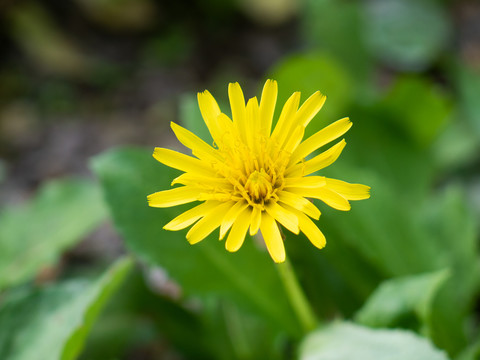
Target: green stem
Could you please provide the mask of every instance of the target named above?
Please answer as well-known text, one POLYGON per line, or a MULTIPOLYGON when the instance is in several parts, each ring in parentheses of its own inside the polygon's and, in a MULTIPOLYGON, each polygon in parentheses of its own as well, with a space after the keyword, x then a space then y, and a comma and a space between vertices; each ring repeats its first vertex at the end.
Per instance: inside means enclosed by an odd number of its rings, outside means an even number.
POLYGON ((318 320, 315 315, 302 289, 301 288, 296 276, 290 263, 288 257, 286 257, 285 262, 277 264, 277 268, 290 302, 303 328, 306 333, 310 332, 318 326, 318 320))

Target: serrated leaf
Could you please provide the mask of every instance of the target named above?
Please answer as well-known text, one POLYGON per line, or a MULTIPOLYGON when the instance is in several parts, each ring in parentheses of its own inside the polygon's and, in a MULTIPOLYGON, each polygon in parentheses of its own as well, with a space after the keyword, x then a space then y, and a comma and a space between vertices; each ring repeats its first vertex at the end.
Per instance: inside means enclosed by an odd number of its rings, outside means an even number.
POLYGON ((0 216, 0 289, 27 281, 33 277, 43 267, 53 265, 57 260, 61 253, 95 228, 106 216, 106 211, 98 187, 90 181, 70 179, 50 182, 43 186, 32 202, 19 207, 4 209, 0 216))
POLYGON ((419 336, 412 332, 400 330, 372 329, 351 323, 345 322, 339 322, 318 330, 308 336, 301 345, 299 360, 368 360, 377 359, 400 360, 448 360, 445 353, 433 347, 431 343, 426 339, 419 336))
POLYGON ((255 246, 252 239, 247 238, 241 249, 236 253, 230 253, 225 250, 223 242, 212 236, 193 246, 189 245, 185 238, 185 231, 169 232, 162 229, 163 225, 185 210, 185 207, 160 209, 147 207, 146 195, 170 188, 170 181, 179 173, 153 160, 149 151, 129 148, 112 151, 95 158, 93 168, 100 179, 117 228, 124 237, 127 247, 141 259, 151 265, 162 266, 181 286, 183 291, 189 295, 209 296, 216 294, 248 307, 265 316, 282 329, 295 334, 300 333, 299 326, 286 299, 283 288, 273 263, 266 252, 255 246))
POLYGON ((22 289, 7 295, 2 304, 0 311, 0 357, 5 359, 18 360, 56 359, 73 360, 79 355, 89 331, 103 306, 113 294, 129 270, 132 264, 131 259, 125 258, 118 261, 101 277, 97 281, 77 280, 72 280, 39 290, 29 289, 22 289))

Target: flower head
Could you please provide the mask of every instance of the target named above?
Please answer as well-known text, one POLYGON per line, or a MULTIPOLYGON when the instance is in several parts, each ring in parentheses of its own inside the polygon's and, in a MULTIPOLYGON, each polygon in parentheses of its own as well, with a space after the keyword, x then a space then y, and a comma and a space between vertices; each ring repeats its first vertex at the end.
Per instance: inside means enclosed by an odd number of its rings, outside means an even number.
POLYGON ((233 252, 240 248, 248 231, 252 236, 260 231, 270 254, 275 262, 284 262, 285 251, 279 224, 297 235, 301 230, 316 247, 323 248, 326 243, 325 237, 311 219, 319 219, 320 211, 308 198, 319 199, 337 210, 350 210, 349 200, 369 199, 369 186, 350 183, 312 174, 330 165, 338 158, 346 143, 342 140, 323 152, 306 161, 308 155, 346 133, 352 124, 347 117, 335 122, 302 141, 305 129, 324 104, 326 97, 317 91, 299 107, 300 93, 296 91, 285 103, 275 127, 272 132, 272 123, 277 97, 277 82, 272 80, 266 81, 259 104, 256 97, 250 99, 246 105, 242 91, 238 83, 231 83, 228 90, 233 119, 222 113, 216 101, 208 91, 198 94, 199 106, 204 120, 214 141, 213 147, 186 129, 172 122, 171 126, 179 141, 192 151, 193 157, 164 148, 155 148, 153 155, 159 162, 185 172, 171 182, 182 186, 148 195, 148 204, 153 207, 168 207, 198 201, 202 203, 180 215, 163 227, 168 230, 181 230, 193 224, 186 236, 190 243, 194 244, 202 240, 220 226, 220 240, 228 233, 225 245, 227 250, 233 252))

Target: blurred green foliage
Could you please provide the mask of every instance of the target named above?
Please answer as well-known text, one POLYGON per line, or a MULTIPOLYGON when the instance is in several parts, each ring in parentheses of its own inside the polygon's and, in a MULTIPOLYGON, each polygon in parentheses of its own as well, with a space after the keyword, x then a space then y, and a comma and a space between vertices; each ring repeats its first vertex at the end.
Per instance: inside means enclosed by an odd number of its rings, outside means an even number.
POLYGON ((115 264, 97 280, 92 281, 80 280, 72 280, 39 289, 31 288, 21 288, 8 293, 3 300, 0 312, 0 355, 6 359, 28 359, 51 358, 67 360, 77 358, 85 340, 98 314, 125 276, 132 264, 131 259, 121 259, 115 264))
POLYGON ((0 212, 0 289, 23 283, 32 279, 42 269, 55 266, 63 252, 98 226, 107 215, 98 187, 89 181, 72 179, 48 183, 41 189, 32 202, 18 207, 6 208, 0 212))

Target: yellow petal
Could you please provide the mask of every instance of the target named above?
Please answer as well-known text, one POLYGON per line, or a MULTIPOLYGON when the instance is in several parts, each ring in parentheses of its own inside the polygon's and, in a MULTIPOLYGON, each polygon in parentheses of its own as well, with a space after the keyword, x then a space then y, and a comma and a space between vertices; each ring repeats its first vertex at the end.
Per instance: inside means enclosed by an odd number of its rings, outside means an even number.
POLYGON ((307 189, 308 188, 289 188, 289 192, 302 196, 309 198, 313 198, 321 200, 333 208, 344 211, 349 211, 351 208, 350 204, 346 198, 336 192, 329 189, 325 186, 324 187, 307 189))
POLYGON ((286 204, 286 209, 295 213, 299 220, 299 225, 300 231, 304 233, 313 245, 320 249, 326 246, 326 239, 324 235, 312 220, 303 213, 287 205, 286 204))
POLYGON ((223 239, 223 238, 241 212, 248 207, 248 203, 247 203, 243 201, 238 201, 240 202, 235 203, 222 218, 220 230, 220 240, 223 239))
POLYGON ((225 191, 229 191, 234 187, 227 179, 219 177, 204 176, 196 174, 188 173, 183 173, 172 181, 171 185, 180 184, 187 185, 209 189, 221 188, 227 190, 225 191))
POLYGON ((348 200, 359 200, 368 199, 370 196, 370 187, 365 185, 359 184, 351 184, 340 180, 334 179, 326 178, 326 186, 327 188, 336 192, 348 200))
POLYGON ((234 131, 234 126, 231 119, 226 115, 222 112, 217 118, 217 123, 222 133, 221 138, 219 141, 222 143, 231 139, 225 139, 226 134, 231 135, 229 134, 233 135, 233 133, 237 131, 235 129, 234 131))
POLYGON ((319 131, 307 139, 298 146, 292 154, 290 160, 290 165, 297 162, 319 148, 345 134, 352 126, 352 122, 347 118, 343 118, 333 123, 319 131))
POLYGON ((183 186, 176 188, 162 191, 151 194, 147 196, 148 205, 152 207, 157 207, 161 208, 174 206, 187 203, 198 200, 199 189, 197 188, 183 186))
POLYGON ((293 213, 288 211, 277 203, 272 202, 265 207, 266 211, 277 221, 284 226, 293 233, 298 234, 299 232, 298 224, 298 220, 297 216, 293 213))
POLYGON ((291 192, 285 190, 278 193, 279 201, 307 214, 309 216, 315 219, 319 218, 321 213, 318 209, 313 203, 301 196, 291 192))
POLYGON ((278 89, 277 81, 268 79, 265 84, 262 92, 260 104, 260 110, 261 132, 265 137, 270 135, 273 117, 276 103, 277 99, 278 89))
POLYGON ((326 238, 322 232, 315 224, 311 219, 304 215, 300 220, 299 225, 301 230, 307 237, 313 245, 320 249, 324 248, 326 244, 326 238))
POLYGON ((229 86, 228 91, 230 103, 234 125, 241 139, 245 142, 247 133, 246 130, 246 111, 244 95, 240 86, 238 83, 230 83, 229 86))
MULTIPOLYGON (((248 102, 246 108, 247 115, 246 126, 247 143, 249 147, 253 150, 258 149, 258 141, 256 137, 258 136, 260 131, 259 126, 260 126, 259 121, 259 107, 257 98, 253 96, 248 102)), ((257 153, 257 151, 254 152, 257 153)))
POLYGON ((295 150, 300 143, 303 138, 305 130, 305 127, 301 126, 297 126, 290 134, 289 138, 287 139, 286 143, 283 148, 285 152, 291 153, 295 150))
POLYGON ((323 106, 326 100, 326 96, 317 91, 308 98, 300 108, 296 114, 294 121, 294 126, 299 125, 306 127, 313 118, 319 111, 323 106))
POLYGON ((171 127, 179 141, 185 146, 190 149, 191 149, 193 154, 199 158, 211 161, 223 161, 222 157, 217 150, 213 148, 187 129, 184 128, 173 122, 171 122, 171 127))
POLYGON ((203 118, 205 122, 214 141, 218 143, 221 137, 221 132, 218 126, 217 121, 218 116, 221 112, 219 107, 216 101, 209 91, 206 90, 202 93, 198 93, 197 96, 200 110, 203 118))
POLYGON ((299 163, 291 166, 286 170, 285 175, 291 177, 305 176, 324 168, 330 165, 337 160, 340 155, 346 144, 345 140, 343 139, 332 147, 304 163, 299 163))
POLYGON ((190 172, 199 174, 210 175, 214 175, 214 170, 200 160, 190 156, 171 150, 158 147, 154 149, 153 157, 158 161, 170 167, 186 172, 190 172))
POLYGON ((251 236, 255 235, 258 231, 260 227, 261 219, 261 215, 262 211, 257 207, 254 207, 251 215, 250 234, 251 236))
POLYGON ((172 220, 164 226, 165 230, 175 231, 183 229, 189 226, 205 215, 210 211, 219 205, 220 203, 216 201, 207 201, 181 214, 172 220))
POLYGON ((274 218, 266 212, 262 212, 262 218, 260 228, 262 235, 268 251, 273 260, 277 263, 285 262, 285 250, 282 238, 277 224, 274 218))
POLYGON ((251 211, 249 208, 245 208, 238 216, 233 225, 225 244, 226 249, 231 252, 237 251, 242 245, 244 241, 248 228, 250 224, 251 215, 251 211))
POLYGON ((290 132, 288 132, 291 119, 295 114, 298 108, 301 96, 300 92, 294 92, 286 102, 283 108, 278 121, 275 127, 271 137, 272 142, 276 144, 281 147, 288 136, 290 132))
POLYGON ((222 216, 225 212, 233 206, 233 202, 225 202, 212 209, 188 231, 186 237, 190 244, 194 244, 199 242, 209 235, 213 231, 220 226, 221 222, 222 216))
POLYGON ((306 177, 301 177, 289 178, 291 177, 286 178, 284 184, 284 188, 295 187, 315 188, 326 185, 326 178, 323 176, 310 176, 306 177))

